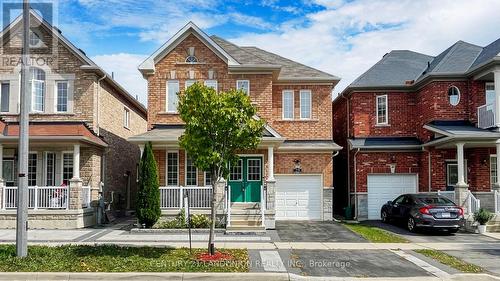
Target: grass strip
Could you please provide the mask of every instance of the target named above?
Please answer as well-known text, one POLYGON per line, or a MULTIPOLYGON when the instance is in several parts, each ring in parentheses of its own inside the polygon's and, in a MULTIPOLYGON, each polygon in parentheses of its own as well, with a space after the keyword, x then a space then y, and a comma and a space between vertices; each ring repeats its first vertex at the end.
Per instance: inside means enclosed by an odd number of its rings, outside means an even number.
POLYGON ((479 273, 483 272, 483 268, 479 266, 472 264, 466 262, 456 257, 443 252, 438 250, 424 249, 413 250, 418 253, 431 258, 445 265, 449 266, 458 270, 465 273, 479 273))
POLYGON ((346 223, 343 225, 352 231, 358 234, 370 242, 377 243, 409 243, 408 240, 400 236, 374 226, 372 226, 361 224, 350 224, 346 223))

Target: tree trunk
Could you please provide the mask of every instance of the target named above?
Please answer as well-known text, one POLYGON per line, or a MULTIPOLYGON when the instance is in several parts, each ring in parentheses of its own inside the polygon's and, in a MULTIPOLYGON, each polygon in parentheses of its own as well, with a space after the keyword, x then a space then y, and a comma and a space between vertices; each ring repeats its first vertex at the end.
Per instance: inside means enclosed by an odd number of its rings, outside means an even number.
POLYGON ((214 232, 216 221, 216 191, 217 180, 219 179, 218 172, 216 176, 212 171, 212 180, 211 178, 212 184, 212 193, 211 214, 211 222, 209 236, 208 248, 208 252, 210 255, 214 255, 215 253, 214 238, 214 232))

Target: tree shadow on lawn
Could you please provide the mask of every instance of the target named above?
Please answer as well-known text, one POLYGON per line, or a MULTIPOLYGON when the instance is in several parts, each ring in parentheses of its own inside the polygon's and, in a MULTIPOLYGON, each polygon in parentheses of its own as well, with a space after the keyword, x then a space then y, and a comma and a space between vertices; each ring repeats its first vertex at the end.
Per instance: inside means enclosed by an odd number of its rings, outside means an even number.
POLYGON ((86 245, 82 246, 67 246, 71 248, 71 251, 75 256, 82 257, 94 256, 99 257, 107 256, 116 257, 127 258, 133 256, 137 256, 142 258, 155 259, 159 258, 164 255, 171 255, 175 248, 168 247, 136 247, 113 245, 103 245, 95 246, 86 245))

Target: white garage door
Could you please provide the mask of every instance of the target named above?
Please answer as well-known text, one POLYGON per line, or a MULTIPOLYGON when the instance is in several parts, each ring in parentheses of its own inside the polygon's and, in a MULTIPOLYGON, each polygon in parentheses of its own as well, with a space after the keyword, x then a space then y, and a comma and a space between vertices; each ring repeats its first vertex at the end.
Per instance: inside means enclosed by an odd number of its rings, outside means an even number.
POLYGON ((413 193, 417 192, 417 175, 411 174, 378 174, 374 175, 368 175, 368 182, 367 186, 368 190, 368 219, 380 219, 380 210, 383 204, 384 204, 388 201, 393 200, 399 195, 407 193, 413 193))
POLYGON ((308 220, 321 219, 321 201, 322 183, 321 176, 317 175, 276 175, 276 220, 308 220))

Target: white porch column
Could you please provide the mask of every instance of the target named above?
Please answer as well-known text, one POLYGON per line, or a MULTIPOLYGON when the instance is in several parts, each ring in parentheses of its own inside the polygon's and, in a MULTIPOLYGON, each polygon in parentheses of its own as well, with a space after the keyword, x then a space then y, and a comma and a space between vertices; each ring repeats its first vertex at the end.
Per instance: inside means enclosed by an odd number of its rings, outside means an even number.
POLYGON ((494 73, 494 77, 495 97, 495 123, 498 129, 500 126, 500 70, 495 70, 494 73))
POLYGON ((500 166, 500 139, 496 141, 496 153, 497 157, 496 158, 497 176, 497 180, 496 181, 493 185, 493 189, 499 191, 500 191, 500 181, 499 183, 500 177, 498 173, 500 166))
POLYGON ((80 179, 80 146, 79 144, 75 144, 74 146, 73 157, 73 178, 76 179, 80 179))
POLYGON ((140 159, 142 159, 142 157, 144 150, 145 145, 144 144, 140 144, 142 145, 139 145, 140 151, 140 159))
POLYGON ((275 181, 274 174, 274 155, 273 146, 269 146, 268 149, 268 181, 275 181))
POLYGON ((457 186, 461 186, 459 187, 465 186, 467 187, 464 174, 465 170, 464 151, 464 144, 465 143, 461 142, 456 144, 457 148, 457 157, 458 175, 458 179, 457 186))
POLYGON ((0 180, 4 179, 3 178, 3 146, 4 145, 0 144, 0 180))

